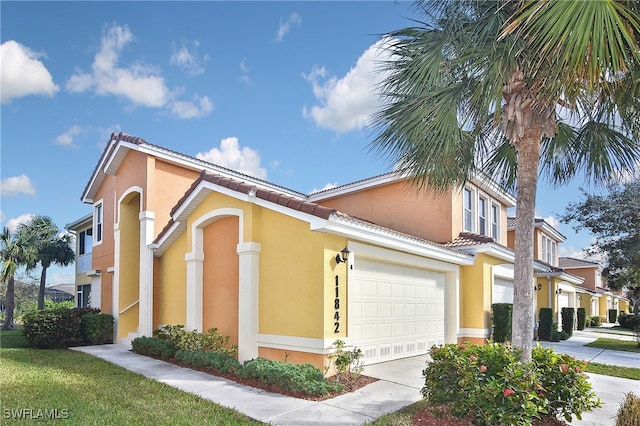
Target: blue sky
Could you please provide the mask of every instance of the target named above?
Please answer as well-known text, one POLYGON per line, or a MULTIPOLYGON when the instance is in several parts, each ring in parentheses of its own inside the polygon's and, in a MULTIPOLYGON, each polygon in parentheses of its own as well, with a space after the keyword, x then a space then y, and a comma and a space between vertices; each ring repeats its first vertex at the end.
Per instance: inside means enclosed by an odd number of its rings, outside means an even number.
MULTIPOLYGON (((386 32, 413 25, 411 3, 390 0, 366 2, 211 2, 21 2, 1 1, 1 177, 0 226, 12 227, 32 214, 49 215, 60 228, 90 212, 90 206, 80 203, 80 195, 111 133, 123 131, 155 144, 239 170, 301 192, 343 184, 389 171, 390 165, 367 150, 372 138, 367 119, 377 106, 373 87, 382 77, 375 69, 382 56, 380 45, 386 32)), ((551 221, 568 239, 561 246, 560 255, 580 256, 580 250, 591 243, 590 235, 575 234, 569 226, 556 223, 552 216, 563 212, 567 203, 579 200, 578 182, 555 191, 541 184, 538 194, 537 215, 551 221)), ((73 268, 50 268, 48 284, 73 282, 73 268)))

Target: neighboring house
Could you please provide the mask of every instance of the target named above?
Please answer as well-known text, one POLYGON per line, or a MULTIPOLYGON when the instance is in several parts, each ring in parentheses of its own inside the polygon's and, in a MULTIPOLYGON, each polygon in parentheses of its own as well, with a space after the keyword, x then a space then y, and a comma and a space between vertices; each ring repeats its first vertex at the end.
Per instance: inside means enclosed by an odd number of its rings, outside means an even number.
MULTIPOLYGON (((559 265, 558 246, 567 239, 556 229, 542 218, 535 218, 534 227, 534 264, 539 268, 534 286, 536 306, 536 316, 538 317, 540 308, 552 308, 555 321, 561 324, 561 311, 563 307, 570 307, 577 309, 583 302, 591 297, 591 293, 582 284, 584 279, 565 270, 559 265)), ((513 249, 515 242, 515 217, 508 217, 508 245, 513 249)))
POLYGON ((75 298, 76 306, 81 307, 101 307, 100 277, 101 271, 95 270, 92 266, 93 234, 93 214, 89 214, 66 225, 64 228, 75 236, 75 298))
POLYGON ((56 284, 58 285, 47 286, 45 289, 45 298, 46 298, 56 303, 70 301, 74 301, 74 284, 56 284))
POLYGON ((585 260, 568 257, 561 257, 558 264, 565 270, 574 275, 582 277, 584 281, 583 287, 588 291, 591 296, 590 298, 583 297, 580 305, 586 309, 587 315, 592 316, 603 316, 608 322, 608 310, 615 309, 619 312, 624 312, 629 311, 629 301, 618 292, 609 290, 606 285, 603 275, 603 268, 599 263, 585 260))

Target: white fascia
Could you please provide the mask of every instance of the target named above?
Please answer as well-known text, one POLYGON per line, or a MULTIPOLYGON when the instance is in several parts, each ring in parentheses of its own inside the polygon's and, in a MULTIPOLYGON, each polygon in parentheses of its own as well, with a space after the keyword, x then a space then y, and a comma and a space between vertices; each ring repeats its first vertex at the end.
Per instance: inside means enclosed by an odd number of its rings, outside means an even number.
POLYGON ((446 262, 465 266, 472 265, 475 261, 475 256, 449 249, 408 237, 397 235, 391 230, 387 232, 383 229, 375 229, 369 228, 365 225, 361 225, 332 216, 327 220, 317 218, 310 223, 310 229, 313 231, 325 232, 346 237, 355 240, 366 243, 372 244, 399 251, 446 262))
POLYGON ((506 247, 496 244, 489 243, 491 244, 483 244, 464 246, 458 247, 458 249, 467 253, 476 255, 482 253, 487 254, 498 259, 511 263, 514 263, 515 256, 513 251, 506 247))

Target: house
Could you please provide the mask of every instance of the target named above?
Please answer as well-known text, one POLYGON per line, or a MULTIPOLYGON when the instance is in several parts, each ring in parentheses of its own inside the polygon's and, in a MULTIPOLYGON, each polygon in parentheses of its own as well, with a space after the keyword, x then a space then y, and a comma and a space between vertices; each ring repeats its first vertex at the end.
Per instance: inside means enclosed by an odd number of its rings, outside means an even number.
MULTIPOLYGON (((310 362, 322 368, 336 338, 362 349, 366 364, 426 353, 433 344, 464 341, 483 342, 491 336, 491 303, 513 301, 513 252, 509 245, 507 209, 515 205, 514 197, 485 176, 475 176, 461 189, 441 193, 419 192, 399 173, 390 173, 307 195, 121 133, 112 135, 82 194, 82 201, 92 206, 93 213, 67 226, 76 233, 78 256, 90 256, 85 266, 77 266, 78 300, 114 315, 117 339, 124 342, 138 335, 149 335, 163 325, 183 324, 189 329, 205 330, 215 327, 237 345, 240 361, 259 356, 294 362, 310 362)), ((537 274, 550 274, 554 267, 541 261, 535 265, 537 274)), ((554 291, 569 278, 567 273, 551 280, 554 291)))
MULTIPOLYGON (((567 271, 559 265, 558 246, 567 238, 543 218, 534 218, 534 263, 537 267, 536 279, 534 284, 537 315, 540 308, 551 308, 553 312, 553 318, 558 324, 562 324, 561 312, 563 307, 571 307, 575 309, 592 297, 593 293, 583 286, 583 278, 567 271)), ((515 243, 515 217, 508 217, 508 246, 513 248, 515 243)))
POLYGON ((587 315, 592 316, 601 316, 608 320, 608 314, 609 310, 614 309, 619 313, 629 311, 629 301, 617 292, 609 290, 606 285, 603 275, 603 268, 599 263, 586 260, 569 257, 561 257, 558 264, 565 270, 584 279, 584 287, 591 297, 583 297, 580 305, 586 309, 587 315))
MULTIPOLYGON (((460 304, 460 267, 472 265, 476 256, 431 241, 422 234, 416 235, 331 206, 300 193, 149 143, 142 139, 121 133, 113 134, 83 192, 82 201, 92 206, 91 304, 115 316, 117 339, 126 340, 139 335, 150 335, 159 325, 184 324, 190 329, 217 328, 238 344, 240 361, 258 356, 323 365, 334 341, 339 338, 362 349, 367 363, 425 353, 431 345, 459 340, 460 304), (351 255, 343 263, 341 250, 351 255)), ((82 232, 81 222, 70 227, 82 232)))

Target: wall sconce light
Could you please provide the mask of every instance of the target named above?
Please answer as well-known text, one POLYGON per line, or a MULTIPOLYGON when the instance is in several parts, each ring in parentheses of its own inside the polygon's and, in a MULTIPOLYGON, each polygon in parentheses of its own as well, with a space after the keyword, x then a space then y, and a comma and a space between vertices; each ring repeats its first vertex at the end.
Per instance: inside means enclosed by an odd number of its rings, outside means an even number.
POLYGON ((555 293, 557 294, 561 294, 562 293, 562 289, 557 289, 555 293))
POLYGON ((335 259, 337 264, 344 263, 346 263, 348 260, 350 252, 347 247, 345 247, 336 255, 335 259))
POLYGON ((536 285, 534 285, 534 290, 537 291, 541 290, 542 286, 543 285, 539 283, 536 285))

